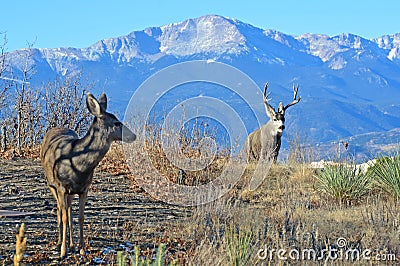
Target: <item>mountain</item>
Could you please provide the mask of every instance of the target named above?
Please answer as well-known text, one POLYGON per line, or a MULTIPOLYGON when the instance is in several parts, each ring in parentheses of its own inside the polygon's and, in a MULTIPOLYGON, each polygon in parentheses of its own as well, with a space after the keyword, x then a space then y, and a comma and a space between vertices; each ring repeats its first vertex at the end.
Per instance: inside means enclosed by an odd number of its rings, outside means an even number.
MULTIPOLYGON (((83 74, 99 84, 106 84, 105 91, 112 95, 113 100, 120 103, 120 110, 122 113, 132 93, 147 78, 161 69, 176 63, 200 59, 224 62, 237 68, 251 77, 262 88, 267 80, 270 85, 272 104, 277 106, 278 101, 290 102, 292 97, 292 84, 299 84, 302 101, 287 113, 287 134, 303 134, 314 143, 320 143, 372 132, 384 132, 400 127, 400 33, 369 39, 347 33, 336 36, 306 33, 295 37, 275 30, 261 29, 235 19, 213 15, 209 15, 159 27, 153 27, 131 33, 125 36, 101 40, 86 48, 60 48, 52 49, 44 48, 32 49, 31 63, 36 65, 36 73, 31 83, 40 84, 44 81, 53 79, 57 76, 73 75, 82 70, 83 74)), ((21 70, 20 51, 10 52, 15 74, 21 70)))

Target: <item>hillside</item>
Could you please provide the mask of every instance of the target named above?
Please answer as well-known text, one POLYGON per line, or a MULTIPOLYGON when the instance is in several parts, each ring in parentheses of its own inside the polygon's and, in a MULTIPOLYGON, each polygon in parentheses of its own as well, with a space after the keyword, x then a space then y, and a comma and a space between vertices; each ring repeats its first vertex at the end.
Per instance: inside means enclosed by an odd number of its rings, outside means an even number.
MULTIPOLYGON (((276 106, 279 101, 290 102, 292 95, 291 88, 293 84, 300 84, 301 103, 287 113, 287 134, 303 134, 314 143, 323 143, 371 132, 384 132, 400 127, 400 34, 378 37, 370 40, 348 33, 335 36, 307 33, 296 37, 272 29, 261 29, 237 20, 214 15, 209 15, 163 26, 149 28, 123 36, 101 40, 86 48, 36 48, 31 50, 32 55, 30 63, 36 65, 36 73, 31 84, 41 84, 58 76, 68 76, 82 71, 85 76, 104 87, 105 91, 112 95, 111 99, 119 103, 119 112, 123 113, 130 97, 142 82, 158 71, 173 64, 193 60, 211 60, 232 65, 252 78, 261 89, 267 80, 270 84, 272 104, 276 106)), ((10 52, 14 74, 20 73, 22 63, 20 57, 21 51, 10 52)), ((211 97, 226 98, 225 92, 212 90, 211 97)), ((205 93, 200 89, 185 98, 205 93)))

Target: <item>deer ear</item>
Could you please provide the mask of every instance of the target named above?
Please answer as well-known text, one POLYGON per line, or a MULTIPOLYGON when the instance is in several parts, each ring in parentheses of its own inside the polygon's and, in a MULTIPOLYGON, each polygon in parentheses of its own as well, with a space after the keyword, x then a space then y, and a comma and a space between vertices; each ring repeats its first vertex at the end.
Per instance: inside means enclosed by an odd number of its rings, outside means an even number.
POLYGON ((268 117, 272 119, 276 114, 276 112, 274 108, 268 104, 265 105, 266 111, 266 115, 267 113, 268 117))
POLYGON ((100 116, 102 113, 102 108, 99 103, 94 96, 90 93, 88 93, 86 101, 87 107, 91 114, 92 114, 95 116, 100 116))
POLYGON ((107 106, 107 97, 105 93, 104 93, 100 96, 99 103, 101 107, 103 112, 106 112, 107 106))

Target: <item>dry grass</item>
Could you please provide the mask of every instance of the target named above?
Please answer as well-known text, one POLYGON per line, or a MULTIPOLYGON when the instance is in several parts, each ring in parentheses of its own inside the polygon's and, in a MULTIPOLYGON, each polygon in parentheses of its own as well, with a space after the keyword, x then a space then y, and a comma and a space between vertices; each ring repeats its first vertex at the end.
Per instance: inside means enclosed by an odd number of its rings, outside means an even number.
POLYGON ((4 151, 0 151, 0 158, 9 160, 13 159, 17 157, 22 158, 39 159, 40 155, 40 146, 36 146, 32 148, 22 148, 20 153, 16 148, 9 147, 4 151))
POLYGON ((14 258, 14 266, 17 266, 22 265, 22 261, 24 256, 24 252, 26 251, 27 242, 27 238, 25 236, 25 226, 23 222, 20 227, 19 232, 16 236, 16 252, 14 258))
MULTIPOLYGON (((207 204, 193 207, 190 217, 180 219, 178 224, 166 224, 153 228, 146 228, 140 225, 127 223, 124 229, 127 236, 131 231, 152 230, 164 230, 164 236, 154 240, 155 247, 164 242, 168 260, 187 265, 254 265, 265 264, 280 265, 295 264, 322 265, 327 264, 344 265, 364 264, 380 265, 377 255, 385 256, 392 255, 400 260, 400 206, 397 200, 378 190, 363 195, 349 205, 341 204, 318 190, 315 172, 307 163, 293 161, 286 164, 273 165, 260 187, 253 191, 248 190, 248 183, 254 173, 255 165, 249 165, 241 179, 232 190, 222 197, 207 204), (342 258, 330 261, 325 250, 329 249, 361 251, 371 250, 370 260, 342 258), (277 253, 279 249, 290 251, 314 250, 321 259, 307 260, 288 258, 289 253, 285 254, 286 260, 279 259, 277 253), (346 246, 340 247, 337 241, 343 237, 346 241, 346 246), (176 253, 171 251, 179 245, 180 251, 176 253)), ((124 154, 119 143, 113 145, 100 166, 103 171, 129 176, 136 187, 140 178, 155 173, 149 168, 155 168, 158 172, 157 179, 161 185, 163 180, 178 182, 176 178, 179 171, 168 159, 160 146, 151 144, 145 145, 135 144, 130 147, 131 157, 126 160, 134 160, 134 167, 129 168, 124 160, 124 154), (149 155, 150 161, 142 158, 149 155)), ((201 171, 187 173, 187 178, 184 184, 191 186, 208 182, 218 176, 226 165, 226 159, 222 156, 215 159, 213 163, 201 171)), ((195 151, 186 151, 188 156, 197 157, 195 151)), ((387 260, 387 265, 395 262, 387 260)), ((147 254, 155 254, 152 250, 147 254)))
MULTIPOLYGON (((317 255, 323 256, 324 249, 331 248, 338 248, 337 239, 345 238, 347 245, 343 249, 362 251, 366 249, 371 249, 371 261, 361 260, 336 260, 334 265, 352 265, 357 262, 361 265, 372 262, 376 264, 376 254, 392 254, 400 259, 400 238, 399 207, 396 202, 387 200, 375 194, 366 196, 364 200, 350 206, 344 206, 321 195, 315 188, 316 181, 312 169, 305 171, 286 165, 274 165, 261 186, 256 190, 251 192, 243 188, 237 192, 238 198, 225 197, 207 205, 197 207, 195 213, 186 224, 186 234, 193 236, 193 255, 187 259, 195 265, 211 263, 215 265, 255 265, 260 263, 285 264, 284 260, 279 260, 276 253, 278 249, 299 251, 309 249, 315 250, 317 255), (237 250, 242 248, 241 254, 250 254, 242 260, 232 260, 232 246, 237 250), (256 252, 263 248, 268 254, 267 258, 260 259, 256 252)), ((310 264, 321 265, 325 263, 326 253, 324 258, 319 260, 289 260, 291 264, 310 264)))

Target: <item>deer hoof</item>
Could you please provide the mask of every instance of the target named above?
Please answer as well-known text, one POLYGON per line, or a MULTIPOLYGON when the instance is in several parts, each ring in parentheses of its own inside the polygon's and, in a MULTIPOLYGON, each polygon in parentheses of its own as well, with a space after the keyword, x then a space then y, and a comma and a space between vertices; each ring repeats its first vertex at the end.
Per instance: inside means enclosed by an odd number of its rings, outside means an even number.
POLYGON ((61 252, 60 257, 61 260, 65 259, 67 256, 66 257, 66 252, 61 252))
POLYGON ((61 250, 60 257, 62 259, 66 257, 67 250, 66 245, 62 244, 61 246, 61 250))
POLYGON ((59 243, 51 245, 50 249, 53 250, 60 250, 61 248, 61 243, 59 243))
POLYGON ((70 245, 69 248, 69 249, 72 253, 76 253, 77 251, 77 250, 74 245, 70 245))
POLYGON ((83 256, 86 254, 85 250, 86 249, 82 248, 80 250, 80 255, 83 256))

